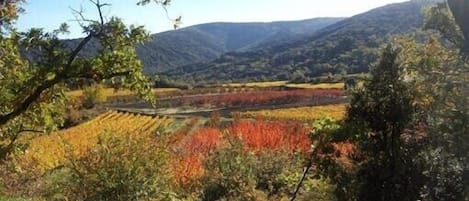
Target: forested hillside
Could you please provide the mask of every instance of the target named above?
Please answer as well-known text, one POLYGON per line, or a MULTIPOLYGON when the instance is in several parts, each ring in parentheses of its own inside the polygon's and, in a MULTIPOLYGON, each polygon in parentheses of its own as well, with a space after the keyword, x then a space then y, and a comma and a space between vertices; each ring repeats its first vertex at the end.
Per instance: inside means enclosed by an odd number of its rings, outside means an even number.
POLYGON ((301 40, 291 41, 281 44, 264 45, 247 52, 234 52, 225 54, 212 62, 187 65, 176 71, 172 70, 165 73, 171 77, 185 79, 190 78, 196 81, 208 80, 215 81, 275 79, 287 79, 292 80, 294 76, 306 79, 326 74, 351 73, 368 72, 369 65, 377 60, 379 47, 391 36, 404 33, 412 33, 422 27, 424 19, 423 12, 425 7, 435 2, 433 1, 411 1, 393 4, 378 8, 362 14, 354 16, 327 27, 301 40))
MULTIPOLYGON (((171 71, 185 65, 196 63, 207 62, 214 60, 224 53, 236 51, 246 51, 252 48, 265 44, 279 44, 285 40, 292 41, 298 40, 310 35, 323 28, 340 21, 345 18, 335 17, 330 18, 316 18, 298 21, 288 21, 264 23, 214 23, 202 24, 176 30, 155 34, 152 35, 150 40, 137 47, 137 53, 144 66, 144 71, 148 74, 165 71, 171 71)), ((91 43, 87 44, 86 50, 80 54, 87 57, 95 55, 100 48, 100 44, 93 40, 91 43)), ((72 47, 76 46, 80 39, 64 40, 66 45, 72 47)))
POLYGON ((145 71, 149 73, 165 70, 172 70, 183 65, 201 62, 207 62, 217 58, 224 53, 234 51, 242 51, 261 44, 276 42, 286 39, 293 40, 312 34, 316 31, 341 20, 343 18, 316 18, 307 20, 265 23, 215 23, 203 24, 168 32, 153 35, 152 40, 137 48, 137 52, 145 66, 145 71))

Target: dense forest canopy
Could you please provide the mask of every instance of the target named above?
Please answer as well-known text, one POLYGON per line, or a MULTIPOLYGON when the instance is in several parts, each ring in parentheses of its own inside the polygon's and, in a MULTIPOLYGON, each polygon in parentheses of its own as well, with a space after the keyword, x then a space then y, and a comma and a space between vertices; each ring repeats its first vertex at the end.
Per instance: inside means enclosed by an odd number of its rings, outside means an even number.
POLYGON ((181 68, 173 69, 163 73, 175 79, 183 77, 183 80, 193 79, 197 81, 223 81, 259 80, 263 78, 269 80, 291 80, 293 74, 303 74, 306 82, 311 78, 329 74, 359 73, 367 72, 371 63, 376 62, 379 56, 378 52, 380 48, 394 36, 401 34, 414 34, 419 35, 418 30, 423 27, 424 19, 424 11, 427 6, 434 5, 436 1, 410 1, 385 6, 343 20, 327 27, 300 40, 269 44, 262 46, 246 52, 235 52, 225 54, 212 62, 186 65, 181 68))

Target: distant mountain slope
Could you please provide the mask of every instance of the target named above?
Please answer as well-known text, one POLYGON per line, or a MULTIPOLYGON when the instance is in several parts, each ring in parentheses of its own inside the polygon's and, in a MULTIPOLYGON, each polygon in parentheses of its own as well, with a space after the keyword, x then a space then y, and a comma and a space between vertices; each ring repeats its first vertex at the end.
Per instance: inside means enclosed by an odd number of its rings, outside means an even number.
POLYGON ((298 39, 311 34, 327 26, 336 23, 344 18, 316 18, 307 20, 265 23, 213 23, 197 25, 173 31, 156 34, 152 36, 152 40, 137 48, 137 52, 144 64, 146 73, 152 73, 167 70, 172 70, 180 66, 193 63, 206 62, 215 59, 224 53, 235 51, 244 51, 261 44, 266 44, 273 43, 287 39, 298 39))
POLYGON ((329 73, 340 73, 345 71, 349 73, 364 72, 368 70, 370 64, 378 58, 378 48, 394 34, 409 33, 414 32, 423 25, 423 18, 422 9, 435 1, 427 1, 415 0, 408 2, 391 4, 341 21, 325 28, 301 40, 280 44, 259 46, 247 52, 238 52, 228 53, 209 63, 194 64, 185 66, 178 71, 165 72, 165 74, 174 78, 193 79, 200 81, 258 80, 263 78, 272 79, 291 79, 293 75, 298 76, 312 77, 329 73))

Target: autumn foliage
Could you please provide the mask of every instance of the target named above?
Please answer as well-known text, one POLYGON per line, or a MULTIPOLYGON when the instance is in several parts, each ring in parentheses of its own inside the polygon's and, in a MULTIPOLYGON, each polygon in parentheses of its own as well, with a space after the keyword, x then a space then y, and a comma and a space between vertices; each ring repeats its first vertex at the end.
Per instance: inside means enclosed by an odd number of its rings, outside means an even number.
POLYGON ((223 94, 185 97, 175 100, 173 104, 178 105, 189 105, 193 106, 202 105, 229 106, 244 106, 249 105, 272 104, 290 103, 302 100, 321 100, 325 98, 330 98, 332 99, 344 96, 344 91, 339 89, 301 89, 299 90, 281 90, 283 91, 273 90, 241 92, 223 94))
POLYGON ((261 120, 255 121, 243 120, 234 123, 229 129, 230 133, 240 139, 248 149, 255 152, 259 152, 263 149, 278 150, 284 149, 290 151, 291 153, 296 152, 306 152, 309 150, 311 143, 308 136, 308 130, 300 124, 295 122, 268 122, 261 120))
POLYGON ((257 111, 252 111, 244 112, 237 114, 244 118, 256 118, 260 116, 266 119, 277 120, 295 120, 310 123, 323 118, 328 117, 336 120, 340 120, 344 118, 346 110, 346 104, 334 104, 330 105, 325 105, 309 107, 288 108, 284 109, 263 110, 257 111))
POLYGON ((174 144, 174 166, 173 168, 176 181, 181 184, 186 184, 204 175, 203 163, 205 159, 209 157, 214 151, 230 143, 234 140, 239 140, 243 143, 246 150, 255 153, 259 153, 266 150, 273 151, 286 151, 291 154, 296 153, 306 153, 310 148, 311 142, 308 136, 308 130, 302 124, 294 122, 271 122, 260 120, 255 121, 247 120, 240 120, 232 123, 225 128, 217 128, 209 127, 201 128, 189 134, 174 144))
POLYGON ((214 128, 203 128, 184 138, 179 142, 175 144, 174 154, 178 157, 173 157, 173 170, 175 177, 176 182, 181 184, 185 184, 189 182, 193 179, 200 178, 204 173, 202 160, 222 144, 222 137, 221 133, 218 129, 214 128))
POLYGON ((72 154, 77 156, 81 156, 87 153, 98 143, 100 134, 107 132, 117 135, 142 135, 154 133, 159 129, 167 127, 171 123, 172 119, 164 117, 154 117, 114 111, 109 111, 90 121, 71 128, 47 135, 38 137, 32 140, 28 148, 23 155, 19 155, 17 160, 21 163, 23 167, 33 167, 41 172, 43 172, 61 165, 65 161, 67 154, 72 154))

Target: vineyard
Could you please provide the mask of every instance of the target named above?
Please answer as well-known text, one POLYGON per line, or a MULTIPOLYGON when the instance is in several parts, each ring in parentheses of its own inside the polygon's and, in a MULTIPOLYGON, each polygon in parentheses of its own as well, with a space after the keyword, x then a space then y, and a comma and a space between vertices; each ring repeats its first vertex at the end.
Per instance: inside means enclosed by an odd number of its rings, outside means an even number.
POLYGON ((302 84, 288 84, 284 85, 288 88, 305 89, 344 89, 345 86, 344 83, 326 83, 314 84, 304 83, 302 84))
MULTIPOLYGON (((234 141, 238 141, 242 143, 248 151, 256 153, 267 150, 276 151, 283 151, 289 153, 307 153, 311 145, 311 141, 308 135, 309 131, 303 124, 292 121, 264 121, 260 119, 255 121, 249 120, 237 120, 225 126, 213 126, 207 125, 197 128, 192 124, 186 125, 189 129, 180 128, 171 135, 171 151, 174 179, 176 183, 183 185, 204 175, 203 162, 218 149, 225 147, 234 141)), ((167 127, 173 120, 163 117, 154 117, 114 111, 110 111, 88 122, 72 128, 36 138, 31 142, 27 150, 22 154, 15 156, 20 166, 41 174, 60 166, 71 158, 79 158, 87 155, 94 150, 95 146, 101 142, 100 135, 104 133, 117 136, 129 136, 133 135, 146 136, 167 127)))
MULTIPOLYGON (((140 172, 164 171, 165 181, 178 188, 196 191, 204 181, 220 171, 228 171, 223 174, 230 174, 232 168, 217 170, 225 167, 216 165, 216 163, 228 164, 234 159, 233 163, 245 163, 237 160, 243 160, 254 159, 245 165, 255 167, 255 159, 268 160, 260 163, 281 161, 287 164, 284 169, 281 165, 275 174, 284 174, 289 175, 295 180, 287 181, 281 180, 285 186, 289 182, 296 182, 298 172, 302 167, 304 160, 311 152, 312 143, 316 140, 311 135, 312 128, 302 122, 308 115, 317 118, 329 116, 343 116, 344 105, 329 105, 316 107, 269 111, 273 114, 277 112, 277 118, 270 118, 267 114, 265 119, 256 114, 245 113, 227 121, 215 115, 208 119, 199 118, 175 119, 112 111, 107 112, 90 121, 68 129, 33 139, 26 151, 15 154, 16 168, 21 171, 21 175, 26 174, 39 178, 43 175, 59 173, 63 170, 79 171, 78 175, 89 174, 90 181, 95 182, 96 171, 108 171, 113 177, 103 176, 104 180, 117 178, 123 174, 147 174, 140 172), (137 172, 119 172, 122 165, 133 169, 137 172), (223 155, 228 149, 228 154, 242 154, 238 156, 223 155), (139 168, 140 162, 146 164, 143 169, 139 168), (165 134, 161 135, 153 135, 159 131, 165 134), (306 111, 311 114, 300 114, 306 111), (255 114, 255 119, 249 118, 255 114)), ((349 143, 342 144, 330 144, 330 152, 317 155, 323 160, 329 160, 346 168, 353 168, 348 157, 356 151, 354 145, 349 143)), ((272 168, 261 164, 261 168, 272 168)), ((41 185, 36 182, 32 185, 41 185)), ((264 173, 257 175, 262 177, 264 173)), ((261 172, 265 170, 256 169, 261 172)))
POLYGON ((223 84, 222 87, 233 87, 237 88, 242 87, 246 87, 267 88, 275 88, 273 87, 282 88, 286 88, 307 89, 342 89, 344 88, 344 84, 343 82, 333 83, 320 83, 316 84, 308 83, 301 83, 297 84, 289 83, 286 81, 274 81, 270 82, 261 82, 243 83, 239 83, 223 84))
MULTIPOLYGON (((169 102, 176 106, 180 105, 197 104, 202 105, 206 104, 223 105, 227 105, 256 104, 268 102, 290 102, 295 98, 300 99, 327 95, 336 97, 343 95, 343 83, 330 83, 312 84, 308 83, 298 84, 289 84, 284 81, 279 81, 275 82, 259 82, 240 84, 226 84, 218 86, 214 86, 188 89, 168 88, 155 88, 152 91, 156 98, 166 100, 171 99, 169 102), (251 98, 235 98, 238 96, 257 96, 254 100, 251 98), (207 99, 215 99, 213 102, 207 99)), ((100 94, 106 98, 106 103, 122 103, 137 102, 141 101, 134 92, 124 89, 116 89, 107 87, 100 85, 101 89, 100 94)), ((85 90, 75 90, 67 93, 68 96, 73 99, 83 99, 85 90)))
POLYGON ((256 118, 261 117, 266 119, 285 120, 295 120, 305 122, 312 122, 319 119, 327 117, 334 119, 339 120, 343 118, 345 114, 346 104, 336 104, 334 105, 329 105, 309 107, 305 107, 282 109, 267 110, 255 111, 251 111, 240 113, 239 116, 243 118, 256 118))
POLYGON ((298 90, 285 90, 281 91, 275 90, 260 91, 246 92, 232 93, 202 96, 184 97, 173 100, 171 102, 173 106, 187 105, 194 106, 201 106, 205 105, 218 106, 245 106, 260 105, 293 103, 299 101, 318 101, 327 98, 334 99, 341 98, 344 94, 343 90, 329 89, 330 90, 307 89, 302 89, 298 90))
MULTIPOLYGON (((130 96, 134 96, 137 95, 133 92, 129 90, 121 89, 108 88, 104 88, 103 91, 104 95, 109 98, 121 97, 130 96)), ((158 89, 153 89, 152 92, 156 94, 163 94, 176 93, 180 91, 179 89, 175 88, 156 88, 158 89)), ((84 95, 84 91, 82 90, 75 90, 67 93, 69 96, 74 97, 80 97, 84 95)))
MULTIPOLYGON (((302 168, 305 159, 311 152, 311 146, 315 140, 311 134, 311 123, 325 117, 342 119, 344 115, 345 105, 323 105, 343 102, 345 98, 344 90, 331 84, 313 86, 308 84, 289 86, 285 83, 252 83, 245 85, 222 86, 184 90, 174 89, 158 89, 153 91, 158 101, 157 111, 193 109, 208 109, 207 114, 197 113, 185 116, 183 112, 170 114, 174 117, 158 117, 144 114, 164 114, 150 112, 155 109, 143 104, 131 91, 100 88, 108 100, 94 111, 98 116, 77 126, 32 139, 24 151, 16 152, 13 156, 17 170, 21 172, 10 186, 19 186, 26 174, 38 179, 39 184, 32 181, 31 185, 40 185, 44 175, 57 174, 67 171, 78 172, 78 176, 86 173, 90 182, 100 182, 94 177, 99 176, 103 180, 117 179, 122 175, 143 175, 150 174, 162 176, 165 182, 179 188, 194 192, 209 178, 213 178, 221 171, 228 175, 237 172, 243 176, 245 170, 231 170, 231 163, 240 163, 255 170, 257 166, 268 169, 257 169, 261 178, 273 166, 254 163, 271 163, 278 168, 276 174, 284 174, 295 180, 282 180, 282 185, 290 185, 296 182, 298 170, 302 168), (289 108, 293 106, 321 105, 324 106, 289 108), (120 172, 122 167, 131 168, 131 172, 120 172), (289 163, 285 167, 277 165, 279 161, 289 163), (100 171, 110 171, 100 176, 94 173, 100 171), (220 109, 221 112, 213 112, 209 109, 220 109), (146 110, 136 113, 141 106, 146 110), (269 110, 264 108, 286 108, 269 110), (154 171, 166 173, 155 174, 154 171), (159 132, 163 135, 153 135, 159 132), (259 111, 248 111, 252 109, 259 111), (108 174, 115 176, 104 176, 108 174)), ((320 157, 345 166, 349 163, 349 156, 353 151, 354 145, 347 144, 332 144, 330 149, 333 153, 320 153, 320 157)), ((67 95, 78 100, 85 96, 84 91, 73 91, 67 95)), ((285 193, 293 187, 281 190, 285 193)))
POLYGON ((38 170, 43 171, 54 168, 60 165, 64 160, 68 151, 72 151, 75 155, 79 156, 89 151, 92 147, 98 143, 99 139, 99 135, 105 132, 115 135, 143 135, 155 132, 168 126, 173 121, 169 118, 163 117, 155 117, 139 115, 128 113, 123 113, 115 111, 110 111, 90 121, 69 129, 56 132, 52 134, 35 138, 30 144, 24 155, 20 156, 20 161, 27 166, 35 166, 38 170))
POLYGON ((261 88, 278 87, 284 86, 289 82, 285 81, 273 81, 269 82, 259 82, 241 83, 237 83, 223 84, 222 87, 254 87, 261 88))

